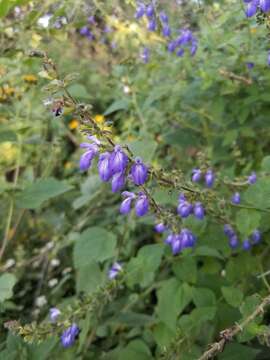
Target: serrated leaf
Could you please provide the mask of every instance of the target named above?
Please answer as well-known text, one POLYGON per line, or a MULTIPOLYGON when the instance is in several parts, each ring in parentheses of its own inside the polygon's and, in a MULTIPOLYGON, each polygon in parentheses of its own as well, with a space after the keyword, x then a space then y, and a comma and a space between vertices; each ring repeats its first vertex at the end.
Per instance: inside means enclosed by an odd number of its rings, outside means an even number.
POLYGON ((241 304, 243 299, 243 295, 242 291, 235 287, 221 287, 222 293, 227 303, 232 306, 238 308, 241 304))
POLYGON ((79 268, 90 264, 94 261, 101 262, 114 256, 116 251, 116 238, 114 234, 102 228, 98 227, 90 227, 83 232, 77 240, 74 247, 73 257, 74 261, 74 267, 79 268))
POLYGON ((28 185, 17 197, 17 205, 21 208, 36 209, 43 205, 44 202, 50 199, 60 195, 72 189, 72 186, 63 181, 58 180, 53 178, 48 178, 46 179, 41 179, 33 183, 28 185))

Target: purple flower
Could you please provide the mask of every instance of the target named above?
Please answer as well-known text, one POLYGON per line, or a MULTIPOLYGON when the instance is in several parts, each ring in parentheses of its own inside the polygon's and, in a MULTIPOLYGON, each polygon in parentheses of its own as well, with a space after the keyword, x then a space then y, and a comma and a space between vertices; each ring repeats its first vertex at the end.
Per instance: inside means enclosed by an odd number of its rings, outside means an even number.
POLYGON ((153 19, 148 22, 148 26, 147 27, 148 31, 152 31, 152 32, 156 31, 157 25, 156 21, 157 20, 153 19))
POLYGON ((181 48, 177 51, 176 55, 179 57, 182 57, 184 54, 184 50, 185 49, 181 48))
POLYGON ((247 17, 251 17, 255 15, 257 11, 258 3, 258 1, 257 0, 253 0, 251 1, 247 4, 246 11, 246 15, 247 17))
POLYGON ((122 150, 121 146, 117 145, 116 145, 113 152, 111 153, 109 161, 110 163, 110 167, 113 175, 114 174, 121 172, 122 172, 125 170, 128 163, 128 158, 124 151, 122 150))
POLYGON ((136 215, 140 217, 145 215, 148 212, 149 208, 149 202, 147 197, 144 193, 140 192, 138 198, 136 201, 135 205, 135 209, 136 215))
POLYGON ((179 235, 174 235, 174 236, 171 243, 171 247, 173 255, 176 255, 180 253, 182 249, 182 240, 181 235, 177 234, 179 235))
POLYGON ((180 193, 178 198, 178 202, 182 202, 186 201, 186 197, 184 193, 180 193))
POLYGON ((149 4, 146 8, 146 12, 145 12, 147 16, 147 17, 152 18, 154 14, 154 8, 152 4, 149 4))
POLYGON ((198 47, 196 42, 195 42, 191 45, 190 49, 190 53, 192 57, 196 54, 197 50, 198 47))
POLYGON ((255 65, 253 62, 246 62, 246 65, 249 70, 253 69, 255 65))
POLYGON ((182 229, 180 234, 181 240, 182 249, 194 246, 196 242, 196 238, 190 230, 183 228, 185 229, 182 229))
POLYGON ((128 214, 131 210, 132 200, 136 197, 134 193, 128 192, 126 191, 122 193, 122 196, 126 198, 122 201, 120 208, 120 213, 124 215, 128 214))
POLYGON ((231 202, 236 205, 240 204, 241 200, 241 197, 239 192, 235 192, 237 193, 234 193, 231 199, 231 202))
POLYGON ((148 175, 148 169, 146 165, 145 166, 141 159, 142 158, 137 157, 136 159, 135 157, 135 163, 132 165, 131 170, 131 176, 133 181, 135 185, 142 185, 147 181, 148 175))
POLYGON ((139 19, 144 16, 145 12, 145 5, 142 3, 140 3, 137 8, 136 10, 135 17, 137 19, 139 19))
POLYGON ((224 233, 227 237, 231 238, 231 237, 235 236, 235 233, 232 227, 230 226, 232 225, 226 224, 224 226, 224 233))
POLYGON ((87 36, 90 32, 89 28, 87 26, 83 26, 80 30, 80 34, 83 36, 87 36))
POLYGON ((178 215, 182 217, 183 218, 185 218, 192 214, 193 209, 193 206, 187 201, 180 201, 178 206, 177 209, 178 215))
POLYGON ((206 186, 210 188, 214 185, 215 177, 215 176, 212 170, 211 169, 207 170, 207 171, 205 175, 205 182, 206 186))
POLYGON ((167 14, 163 11, 161 11, 159 15, 160 19, 160 21, 164 24, 168 24, 169 19, 168 18, 167 14))
POLYGON ((120 172, 113 175, 112 182, 112 192, 114 192, 114 193, 119 191, 124 187, 125 183, 125 174, 120 172))
POLYGON ((91 163, 93 159, 97 154, 99 149, 97 144, 95 143, 89 144, 91 143, 83 143, 79 145, 81 146, 79 147, 87 149, 86 150, 86 152, 81 156, 80 161, 80 165, 79 163, 80 169, 81 171, 85 171, 89 169, 91 165, 91 163))
POLYGON ((259 5, 263 12, 269 12, 270 10, 270 0, 260 0, 259 5))
POLYGON ((255 184, 257 180, 257 176, 255 172, 252 172, 250 176, 248 178, 248 183, 251 184, 255 184))
POLYGON ((155 231, 159 233, 162 233, 167 230, 166 226, 162 223, 158 223, 160 224, 156 224, 155 227, 155 231))
POLYGON ((238 239, 236 235, 233 235, 233 236, 229 238, 229 245, 232 249, 236 249, 234 248, 238 247, 239 244, 238 239))
POLYGON ((179 38, 178 36, 177 43, 179 46, 186 45, 190 42, 192 41, 193 37, 192 32, 188 29, 182 29, 181 32, 181 34, 179 38))
POLYGON ((140 57, 144 64, 148 63, 149 61, 150 56, 150 52, 148 48, 145 47, 141 52, 140 55, 140 57))
POLYGON ((109 152, 107 152, 100 154, 100 155, 98 163, 98 169, 99 175, 102 181, 107 182, 111 178, 112 174, 110 163, 110 159, 111 155, 109 152))
POLYGON ((74 322, 72 325, 65 330, 63 332, 61 336, 61 342, 63 347, 66 348, 71 347, 74 343, 78 334, 79 334, 79 328, 74 322))
POLYGON ((203 203, 197 202, 196 202, 193 209, 194 216, 198 219, 201 220, 204 218, 205 214, 204 208, 202 204, 203 203))
POLYGON ((89 24, 94 25, 96 25, 95 17, 92 15, 93 16, 89 16, 87 20, 89 24))
POLYGON ((249 239, 245 239, 242 244, 242 246, 243 250, 248 251, 250 250, 251 246, 250 241, 249 243, 249 239))
POLYGON ((110 269, 108 273, 109 280, 110 278, 111 280, 115 278, 118 274, 118 273, 122 271, 122 266, 117 262, 115 262, 110 269))
POLYGON ((170 37, 171 33, 171 30, 169 26, 167 25, 163 27, 162 32, 164 37, 170 37))
POLYGON ((192 174, 192 181, 194 182, 198 182, 202 179, 201 178, 202 173, 200 169, 193 169, 192 174))
POLYGON ((255 229, 251 235, 252 240, 254 244, 258 244, 261 240, 261 233, 257 228, 256 231, 255 229))
POLYGON ((59 309, 54 307, 53 309, 52 307, 49 311, 49 315, 50 319, 52 322, 56 322, 56 321, 58 317, 61 313, 59 309))
POLYGON ((167 49, 169 52, 174 52, 177 46, 177 44, 175 40, 174 40, 172 42, 171 40, 168 44, 167 49))

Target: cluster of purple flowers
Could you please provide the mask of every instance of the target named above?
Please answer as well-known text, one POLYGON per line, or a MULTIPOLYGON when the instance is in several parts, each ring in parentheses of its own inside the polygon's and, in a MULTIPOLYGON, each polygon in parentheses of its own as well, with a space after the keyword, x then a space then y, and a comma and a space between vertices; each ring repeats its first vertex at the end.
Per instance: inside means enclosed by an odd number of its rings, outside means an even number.
POLYGON ((246 5, 246 15, 247 17, 251 17, 255 15, 259 9, 260 10, 264 12, 265 13, 266 13, 270 11, 270 0, 243 0, 246 5))
POLYGON ((94 16, 91 16, 87 18, 88 25, 81 27, 79 31, 81 35, 86 37, 90 40, 94 40, 96 38, 91 30, 90 25, 96 25, 96 22, 94 16))
MULTIPOLYGON (((185 48, 189 48, 191 56, 194 56, 197 50, 198 44, 197 38, 194 35, 189 29, 184 28, 179 30, 180 34, 176 39, 172 39, 172 32, 171 28, 169 24, 169 20, 168 15, 162 10, 159 14, 159 20, 160 22, 162 35, 168 40, 167 49, 170 53, 176 52, 177 56, 182 57, 185 51, 185 48)), ((157 30, 158 26, 158 18, 153 4, 151 2, 147 5, 141 2, 137 6, 135 17, 137 20, 141 18, 146 17, 148 23, 147 27, 148 31, 152 32, 157 30)), ((140 57, 144 63, 148 63, 149 59, 150 53, 148 48, 144 48, 141 52, 140 57)))
POLYGON ((172 251, 173 255, 176 255, 186 248, 193 248, 197 240, 194 234, 189 230, 185 228, 183 228, 179 234, 172 234, 174 233, 169 234, 165 240, 165 243, 171 246, 172 251))
POLYGON ((192 204, 188 201, 187 200, 184 194, 181 193, 178 200, 179 201, 177 209, 178 215, 182 217, 182 218, 186 218, 192 214, 198 219, 201 220, 203 219, 205 215, 205 211, 203 206, 201 202, 196 202, 194 205, 192 204))
POLYGON ((205 174, 199 169, 195 168, 192 172, 192 181, 196 183, 200 182, 202 179, 204 174, 205 185, 209 188, 213 187, 215 180, 215 175, 212 169, 208 169, 205 173, 205 174))
POLYGON ((176 51, 177 56, 181 57, 184 55, 185 49, 185 48, 189 48, 190 54, 192 57, 196 54, 198 46, 198 42, 196 37, 193 34, 191 30, 185 28, 180 30, 180 36, 179 36, 175 39, 170 41, 167 46, 168 51, 172 53, 176 51))
POLYGON ((148 169, 141 159, 137 157, 132 164, 129 173, 128 170, 129 160, 127 155, 119 145, 116 145, 113 151, 100 153, 101 142, 94 136, 88 136, 88 139, 92 142, 83 143, 79 145, 87 151, 81 156, 80 163, 80 167, 81 171, 87 171, 91 166, 93 160, 99 153, 98 168, 100 179, 105 182, 111 181, 112 192, 118 192, 125 186, 127 175, 136 186, 142 185, 148 180, 148 169))
POLYGON ((140 192, 136 195, 131 192, 125 191, 121 194, 124 198, 124 199, 121 204, 120 209, 120 213, 124 215, 128 214, 131 210, 132 202, 135 201, 135 207, 134 205, 136 215, 139 217, 143 216, 147 214, 149 209, 149 201, 147 196, 144 192, 140 192))
MULTIPOLYGON (((242 245, 243 250, 247 251, 254 245, 258 244, 261 240, 261 234, 259 230, 255 229, 252 233, 250 237, 243 240, 242 245)), ((225 224, 224 227, 224 233, 227 237, 229 241, 229 246, 233 249, 237 248, 239 246, 239 242, 237 234, 229 224, 225 224)))
MULTIPOLYGON (((61 342, 63 347, 66 348, 71 347, 74 343, 80 331, 78 326, 76 325, 78 324, 73 323, 73 324, 63 331, 61 335, 61 342)), ((55 323, 61 313, 61 311, 57 308, 54 307, 50 309, 49 314, 49 315, 51 322, 55 323)))

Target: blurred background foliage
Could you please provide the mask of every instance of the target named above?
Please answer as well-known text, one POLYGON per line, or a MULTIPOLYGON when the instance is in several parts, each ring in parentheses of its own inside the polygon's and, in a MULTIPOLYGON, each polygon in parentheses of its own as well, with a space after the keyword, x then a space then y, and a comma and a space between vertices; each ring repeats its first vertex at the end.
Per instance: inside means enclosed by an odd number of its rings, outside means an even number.
MULTIPOLYGON (((231 252, 221 226, 206 218, 203 222, 189 221, 190 228, 195 229, 199 239, 194 252, 186 252, 173 258, 164 247, 162 236, 153 232, 154 219, 151 215, 138 220, 133 214, 127 219, 119 214, 119 195, 111 194, 107 184, 100 183, 95 169, 86 174, 79 173, 78 163, 81 152, 79 146, 84 137, 80 132, 79 121, 66 109, 61 117, 56 117, 43 105, 48 96, 44 88, 48 81, 39 61, 28 56, 30 49, 43 49, 56 62, 61 76, 77 73, 77 78, 69 87, 70 93, 81 102, 91 104, 96 121, 106 127, 110 127, 117 142, 127 144, 150 165, 167 170, 180 169, 189 177, 193 167, 198 165, 198 153, 203 152, 222 176, 232 177, 249 174, 253 170, 270 173, 270 110, 269 105, 270 73, 266 58, 269 44, 267 24, 255 19, 246 19, 242 1, 160 1, 156 6, 167 11, 175 28, 190 26, 198 38, 198 53, 192 58, 186 54, 182 59, 167 52, 163 37, 147 32, 145 24, 134 19, 135 1, 54 1, 0 0, 0 143, 1 243, 0 308, 2 324, 14 318, 26 323, 45 319, 51 306, 62 308, 84 293, 89 294, 106 281, 108 269, 115 260, 121 261, 129 276, 113 301, 94 317, 87 317, 80 322, 81 334, 74 347, 64 351, 55 336, 41 345, 24 343, 22 339, 6 331, 2 325, 0 359, 155 359, 177 338, 179 360, 195 360, 221 330, 246 316, 270 289, 267 274, 270 265, 269 212, 259 214, 244 209, 238 219, 238 228, 258 226, 264 231, 263 242, 251 252, 231 252), (145 65, 138 54, 146 45, 150 50, 150 61, 145 65), (95 36, 92 40, 80 34, 80 29, 87 24, 95 36), (90 15, 95 17, 95 23, 87 22, 90 15), (255 63, 252 69, 247 68, 247 62, 255 63)), ((268 327, 260 324, 260 319, 251 324, 218 358, 224 360, 269 359, 268 327)), ((260 183, 248 198, 253 205, 269 209, 269 182, 260 183)), ((158 202, 175 207, 178 194, 165 189, 152 188, 158 202)))

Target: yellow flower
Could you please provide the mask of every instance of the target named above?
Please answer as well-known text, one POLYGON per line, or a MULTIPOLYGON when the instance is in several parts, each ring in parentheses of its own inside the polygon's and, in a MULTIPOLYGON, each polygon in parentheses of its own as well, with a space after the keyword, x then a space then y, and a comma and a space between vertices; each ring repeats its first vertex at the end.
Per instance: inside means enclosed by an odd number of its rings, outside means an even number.
POLYGON ((252 27, 250 30, 251 33, 254 34, 257 32, 257 28, 256 27, 252 27))
POLYGON ((69 123, 69 129, 73 130, 77 128, 79 126, 80 122, 76 119, 72 119, 69 123))
POLYGON ((94 120, 99 124, 100 124, 104 123, 105 119, 103 115, 99 114, 98 114, 94 116, 94 120))
POLYGON ((29 83, 36 83, 37 81, 37 77, 35 75, 31 74, 27 74, 23 76, 23 80, 29 83))

